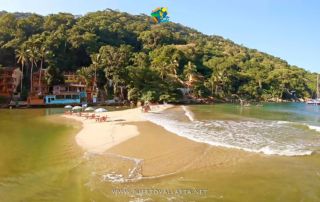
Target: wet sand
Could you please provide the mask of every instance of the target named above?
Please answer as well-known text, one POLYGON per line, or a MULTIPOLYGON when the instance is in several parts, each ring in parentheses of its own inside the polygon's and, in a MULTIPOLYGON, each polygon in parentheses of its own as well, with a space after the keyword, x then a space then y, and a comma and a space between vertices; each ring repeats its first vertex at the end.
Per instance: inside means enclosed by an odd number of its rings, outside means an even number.
POLYGON ((143 160, 142 171, 142 175, 145 177, 164 176, 189 170, 213 167, 217 167, 230 166, 243 161, 251 159, 251 158, 260 156, 261 155, 237 150, 211 146, 203 143, 198 143, 176 135, 167 131, 162 127, 146 121, 146 122, 133 123, 138 127, 139 135, 109 149, 108 152, 131 157, 138 158, 143 160))
POLYGON ((148 188, 177 189, 181 188, 192 189, 203 189, 209 191, 203 195, 176 195, 171 198, 167 195, 161 196, 156 195, 136 196, 135 197, 147 200, 151 197, 153 201, 257 201, 257 199, 264 202, 275 201, 318 201, 320 194, 316 187, 319 187, 320 175, 318 169, 320 164, 319 155, 315 155, 304 157, 292 157, 269 155, 248 152, 236 149, 223 148, 195 142, 171 133, 159 126, 149 122, 140 122, 134 124, 138 127, 139 135, 111 148, 106 152, 120 154, 120 155, 138 158, 143 160, 141 171, 143 179, 155 179, 153 180, 143 180, 126 186, 132 189, 137 187, 148 188))
MULTIPOLYGON (((211 146, 207 144, 192 141, 167 131, 162 127, 148 121, 143 118, 143 114, 140 109, 129 109, 129 110, 110 112, 106 113, 109 121, 102 123, 97 122, 73 115, 64 115, 64 117, 73 119, 82 123, 82 129, 76 136, 76 141, 82 148, 91 153, 102 154, 113 154, 131 158, 140 159, 142 163, 141 170, 141 174, 144 178, 153 177, 159 177, 166 176, 190 170, 196 169, 227 166, 233 165, 239 162, 245 161, 251 158, 262 156, 259 154, 249 153, 244 151, 211 146)), ((153 108, 154 112, 160 113, 165 110, 173 106, 169 105, 167 106, 158 106, 153 108)))

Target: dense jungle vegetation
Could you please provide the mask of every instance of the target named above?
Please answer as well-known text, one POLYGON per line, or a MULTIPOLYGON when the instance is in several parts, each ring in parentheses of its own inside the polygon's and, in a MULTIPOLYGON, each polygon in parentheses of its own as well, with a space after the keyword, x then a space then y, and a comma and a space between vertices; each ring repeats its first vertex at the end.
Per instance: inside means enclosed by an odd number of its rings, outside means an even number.
POLYGON ((90 13, 83 16, 76 16, 66 13, 62 13, 45 16, 27 13, 14 13, 0 12, 0 66, 20 66, 24 72, 23 93, 27 94, 30 87, 30 74, 41 69, 46 69, 46 81, 50 86, 63 83, 62 72, 75 71, 84 79, 89 81, 97 77, 97 85, 101 99, 109 99, 114 97, 136 101, 141 100, 174 102, 182 99, 181 89, 190 89, 189 99, 210 99, 228 100, 238 96, 242 99, 263 101, 280 100, 315 97, 316 75, 296 66, 289 65, 286 61, 254 49, 250 49, 218 36, 211 36, 205 35, 193 29, 171 22, 154 25, 148 15, 133 15, 107 9, 107 10, 90 13))

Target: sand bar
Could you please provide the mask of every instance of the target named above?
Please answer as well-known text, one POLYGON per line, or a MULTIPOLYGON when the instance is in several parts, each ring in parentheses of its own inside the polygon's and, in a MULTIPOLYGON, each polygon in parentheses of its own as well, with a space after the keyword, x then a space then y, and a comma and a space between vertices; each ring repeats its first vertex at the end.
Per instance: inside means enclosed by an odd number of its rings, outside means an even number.
MULTIPOLYGON (((108 122, 100 123, 93 120, 87 120, 83 117, 64 115, 65 117, 72 118, 82 123, 83 127, 81 131, 77 134, 76 139, 77 143, 88 152, 99 154, 114 154, 129 157, 137 158, 143 161, 141 174, 145 177, 170 176, 173 174, 195 169, 230 166, 234 165, 260 155, 237 150, 211 146, 207 144, 195 142, 179 136, 167 131, 162 127, 154 124, 143 118, 143 114, 140 109, 136 108, 127 110, 110 112, 106 113, 109 118, 108 122)), ((172 107, 172 105, 161 105, 153 108, 153 112, 160 113, 165 110, 172 107)))
MULTIPOLYGON (((93 119, 88 119, 74 115, 63 115, 63 117, 70 118, 78 121, 82 123, 82 128, 76 136, 76 142, 84 149, 89 152, 101 154, 110 148, 140 134, 137 127, 134 123, 136 122, 147 121, 143 118, 143 114, 140 108, 134 108, 136 109, 131 109, 119 111, 115 111, 103 113, 99 113, 98 115, 103 116, 107 115, 107 122, 97 122, 93 119)), ((152 112, 160 112, 173 106, 171 105, 157 105, 152 107, 152 112)))

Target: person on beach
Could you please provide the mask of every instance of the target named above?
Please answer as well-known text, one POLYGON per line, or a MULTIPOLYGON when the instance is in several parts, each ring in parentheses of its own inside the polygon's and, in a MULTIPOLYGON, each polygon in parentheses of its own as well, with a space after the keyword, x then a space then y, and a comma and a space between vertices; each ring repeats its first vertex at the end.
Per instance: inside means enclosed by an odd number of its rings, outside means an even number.
POLYGON ((135 103, 132 101, 130 101, 130 108, 134 108, 135 107, 135 103))
POLYGON ((142 112, 146 113, 150 111, 151 109, 150 105, 149 104, 148 102, 146 105, 142 106, 142 112))

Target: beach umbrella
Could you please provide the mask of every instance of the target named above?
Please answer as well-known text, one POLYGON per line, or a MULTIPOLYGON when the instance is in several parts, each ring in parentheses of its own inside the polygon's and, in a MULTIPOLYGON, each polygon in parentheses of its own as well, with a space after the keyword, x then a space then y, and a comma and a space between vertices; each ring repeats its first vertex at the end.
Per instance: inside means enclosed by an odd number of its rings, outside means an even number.
POLYGON ((76 106, 71 109, 75 111, 77 110, 81 110, 83 108, 79 106, 76 106))
POLYGON ((68 109, 72 109, 72 106, 71 105, 67 105, 63 108, 68 109))
POLYGON ((94 111, 94 112, 98 113, 107 112, 107 110, 103 108, 99 108, 94 111))
POLYGON ((96 110, 92 107, 87 107, 87 109, 86 107, 84 111, 87 112, 93 111, 96 110))

